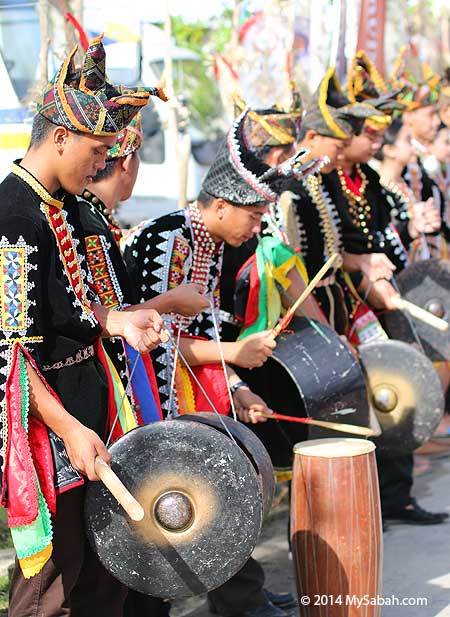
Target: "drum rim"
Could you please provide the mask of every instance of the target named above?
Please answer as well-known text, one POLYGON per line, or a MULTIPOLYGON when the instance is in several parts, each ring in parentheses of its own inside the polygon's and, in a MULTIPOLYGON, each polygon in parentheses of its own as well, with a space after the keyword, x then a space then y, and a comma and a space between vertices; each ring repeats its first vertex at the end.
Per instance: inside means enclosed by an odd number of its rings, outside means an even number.
POLYGON ((354 438, 337 438, 327 438, 303 441, 295 444, 293 450, 295 455, 318 458, 343 458, 359 456, 373 452, 376 448, 375 444, 369 440, 354 438), (341 444, 340 448, 336 451, 327 453, 323 446, 332 447, 332 441, 335 444, 341 444), (342 445, 347 446, 353 446, 356 448, 354 452, 345 451, 342 445))

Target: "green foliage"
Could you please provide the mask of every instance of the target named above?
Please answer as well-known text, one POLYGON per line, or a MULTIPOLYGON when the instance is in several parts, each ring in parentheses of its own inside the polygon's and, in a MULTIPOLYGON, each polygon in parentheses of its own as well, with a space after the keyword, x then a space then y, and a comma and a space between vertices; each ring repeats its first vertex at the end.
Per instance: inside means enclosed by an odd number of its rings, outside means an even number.
POLYGON ((181 17, 176 16, 171 18, 172 34, 178 46, 187 48, 198 54, 200 58, 200 62, 184 62, 184 72, 174 70, 174 87, 176 94, 186 95, 191 113, 191 123, 209 137, 213 137, 215 127, 222 114, 220 95, 213 71, 215 54, 222 53, 231 37, 232 27, 232 14, 231 10, 225 10, 221 17, 212 19, 207 22, 186 23, 181 17))
POLYGON ((7 511, 4 507, 0 507, 0 549, 5 548, 12 548, 13 544, 12 543, 11 535, 7 523, 7 511))
POLYGON ((6 617, 8 613, 7 611, 8 607, 9 584, 9 580, 7 575, 3 575, 5 576, 0 576, 0 617, 6 617))

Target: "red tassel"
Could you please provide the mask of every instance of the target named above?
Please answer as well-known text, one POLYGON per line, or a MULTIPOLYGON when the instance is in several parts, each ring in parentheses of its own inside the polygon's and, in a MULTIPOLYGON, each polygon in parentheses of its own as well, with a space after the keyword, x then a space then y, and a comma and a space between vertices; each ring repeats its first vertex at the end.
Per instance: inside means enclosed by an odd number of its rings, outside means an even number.
POLYGON ((71 22, 74 27, 77 31, 80 39, 81 45, 86 52, 89 46, 89 42, 86 34, 83 28, 76 18, 75 18, 73 14, 68 11, 65 15, 67 21, 71 22))

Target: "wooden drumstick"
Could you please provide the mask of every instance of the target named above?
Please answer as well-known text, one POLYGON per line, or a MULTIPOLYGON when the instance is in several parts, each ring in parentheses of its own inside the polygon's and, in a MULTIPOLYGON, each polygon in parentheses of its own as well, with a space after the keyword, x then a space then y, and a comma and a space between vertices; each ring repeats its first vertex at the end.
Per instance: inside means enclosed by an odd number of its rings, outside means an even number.
POLYGON ((309 283, 299 297, 289 309, 277 325, 272 331, 272 332, 275 337, 279 335, 283 329, 285 329, 294 316, 296 311, 313 290, 326 273, 339 257, 339 253, 334 253, 327 261, 309 283))
POLYGON ((268 414, 261 412, 257 412, 262 416, 268 419, 279 420, 312 425, 318 426, 332 430, 368 437, 375 436, 376 434, 374 430, 370 428, 348 424, 317 420, 307 417, 307 418, 284 415, 276 413, 268 414))
POLYGON ((100 479, 120 504, 131 519, 135 521, 139 521, 143 519, 145 514, 144 510, 140 503, 131 494, 111 468, 101 457, 97 456, 95 459, 95 470, 100 479))
POLYGON ((403 299, 399 297, 393 297, 392 299, 395 304, 397 309, 408 312, 410 315, 432 327, 441 331, 447 331, 450 325, 444 320, 438 317, 432 313, 415 304, 403 299))

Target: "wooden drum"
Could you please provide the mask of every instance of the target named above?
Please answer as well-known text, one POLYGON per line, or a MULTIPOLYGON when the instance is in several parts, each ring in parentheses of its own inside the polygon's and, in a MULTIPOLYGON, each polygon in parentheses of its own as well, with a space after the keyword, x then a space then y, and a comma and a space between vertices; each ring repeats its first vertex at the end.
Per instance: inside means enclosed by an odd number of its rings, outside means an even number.
POLYGON ((373 443, 361 439, 329 438, 298 443, 294 448, 294 465, 291 509, 291 537, 301 617, 379 617, 381 608, 377 599, 381 594, 382 560, 382 526, 377 471, 373 443))

